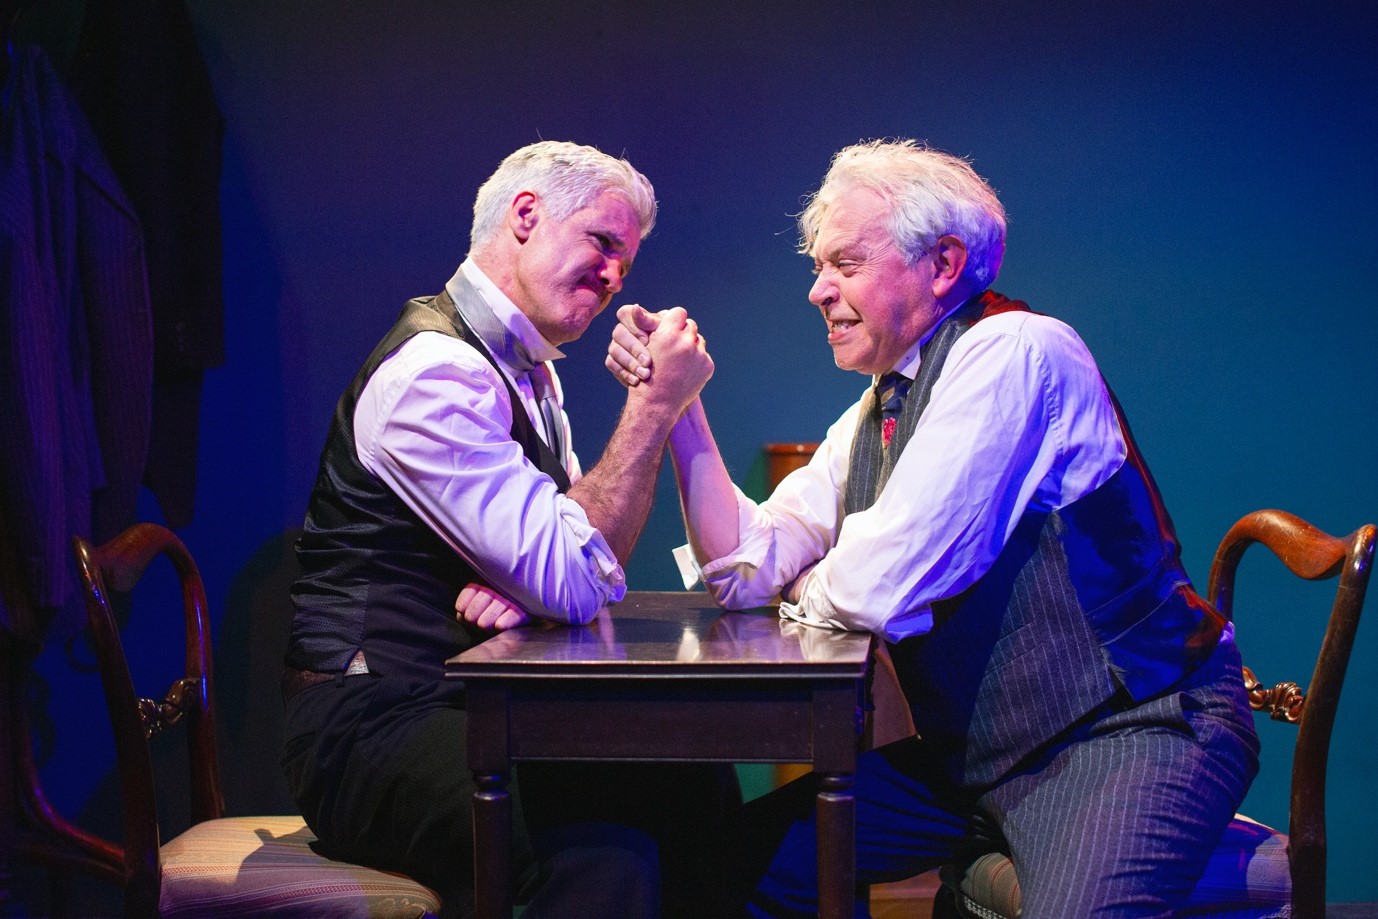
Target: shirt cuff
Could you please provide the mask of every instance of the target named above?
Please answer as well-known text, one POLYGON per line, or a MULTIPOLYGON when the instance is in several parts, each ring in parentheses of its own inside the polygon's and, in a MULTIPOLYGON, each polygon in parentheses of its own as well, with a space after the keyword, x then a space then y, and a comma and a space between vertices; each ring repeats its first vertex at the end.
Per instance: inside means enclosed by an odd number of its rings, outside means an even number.
POLYGON ((899 642, 906 638, 931 632, 934 622, 931 608, 924 607, 903 614, 883 609, 867 613, 867 608, 852 612, 834 606, 819 575, 823 568, 821 564, 804 573, 805 579, 798 604, 781 604, 781 613, 794 621, 825 628, 855 631, 868 631, 878 635, 890 642, 899 642))
POLYGON ((559 516, 568 532, 581 548, 584 555, 592 564, 595 586, 604 596, 603 605, 620 602, 626 594, 625 572, 602 534, 589 522, 585 513, 578 503, 562 495, 559 504, 559 516))
MULTIPOLYGON (((700 581, 720 599, 728 593, 734 593, 751 582, 766 560, 771 544, 770 528, 761 526, 757 518, 757 506, 734 486, 737 498, 740 540, 737 551, 701 566, 688 543, 673 550, 673 555, 685 589, 691 589, 700 581)), ((770 601, 757 599, 747 605, 760 605, 770 601)))
POLYGON ((772 535, 769 528, 757 525, 753 506, 745 506, 739 501, 739 526, 740 540, 737 550, 728 555, 699 566, 688 546, 681 547, 700 578, 708 585, 726 574, 737 572, 749 576, 760 570, 765 562, 771 546, 772 535))
POLYGON ((843 628, 832 621, 820 617, 807 610, 799 604, 782 601, 779 607, 779 615, 781 619, 791 621, 818 628, 833 629, 843 628))
POLYGON ((773 605, 781 588, 775 584, 768 584, 758 579, 759 573, 772 571, 772 530, 761 522, 761 510, 734 485, 737 497, 737 529, 741 540, 735 552, 701 565, 689 545, 674 549, 675 561, 686 591, 701 580, 714 599, 727 609, 749 609, 753 606, 773 605))
POLYGON ((692 589, 703 577, 703 572, 690 546, 686 544, 673 549, 672 553, 681 577, 683 585, 686 590, 692 589))

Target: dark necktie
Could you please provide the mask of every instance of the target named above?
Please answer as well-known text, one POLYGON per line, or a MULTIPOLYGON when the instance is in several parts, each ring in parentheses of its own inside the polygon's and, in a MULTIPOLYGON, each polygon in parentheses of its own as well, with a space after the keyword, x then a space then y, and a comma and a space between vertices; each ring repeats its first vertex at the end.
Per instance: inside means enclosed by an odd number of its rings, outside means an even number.
POLYGON ((897 372, 891 371, 881 376, 876 388, 876 397, 881 409, 882 426, 881 430, 883 447, 888 448, 895 432, 905 396, 906 396, 913 381, 897 372))

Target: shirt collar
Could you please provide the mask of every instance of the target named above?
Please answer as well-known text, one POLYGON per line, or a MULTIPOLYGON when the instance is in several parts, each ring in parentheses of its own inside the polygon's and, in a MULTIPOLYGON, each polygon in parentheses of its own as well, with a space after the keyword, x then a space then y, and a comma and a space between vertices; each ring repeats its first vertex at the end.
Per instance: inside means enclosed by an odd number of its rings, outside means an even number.
MULTIPOLYGON (((921 353, 923 345, 927 343, 941 325, 945 321, 972 300, 968 299, 961 302, 948 311, 923 334, 918 341, 907 350, 891 369, 912 380, 916 379, 921 365, 921 353)), ((880 380, 878 375, 875 380, 880 380)))
POLYGON ((470 315, 461 308, 464 318, 494 354, 520 372, 526 372, 539 363, 560 358, 565 355, 557 347, 544 338, 527 316, 490 280, 470 257, 466 259, 446 287, 457 304, 463 302, 453 288, 462 274, 478 292, 491 312, 488 316, 470 315))
MULTIPOLYGON (((912 380, 916 378, 921 364, 921 352, 922 346, 928 339, 931 334, 931 329, 903 355, 891 369, 912 380)), ((875 378, 879 381, 879 375, 875 378)))

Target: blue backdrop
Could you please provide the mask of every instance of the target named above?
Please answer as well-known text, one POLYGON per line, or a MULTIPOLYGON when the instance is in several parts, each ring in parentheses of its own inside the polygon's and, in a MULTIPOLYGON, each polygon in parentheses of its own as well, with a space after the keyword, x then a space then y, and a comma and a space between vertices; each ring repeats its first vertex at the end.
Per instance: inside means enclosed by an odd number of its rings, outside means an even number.
MULTIPOLYGON (((232 805, 269 804, 278 782, 270 748, 255 751, 274 719, 271 680, 280 648, 281 585, 274 580, 283 534, 299 525, 333 401, 407 297, 437 292, 465 254, 473 191, 507 152, 540 138, 576 140, 627 156, 654 182, 663 211, 619 302, 687 306, 706 334, 718 367, 704 397, 730 469, 758 488, 763 442, 816 439, 866 383, 833 367, 792 219, 840 146, 878 136, 916 137, 970 159, 1000 193, 1010 214, 1009 252, 997 288, 1077 327, 1121 398, 1180 530, 1188 569, 1203 585, 1214 545, 1233 520, 1253 508, 1280 506, 1340 534, 1376 517, 1373 360, 1378 337, 1371 293, 1377 286, 1378 38, 1368 4, 1160 0, 1152 3, 714 2, 310 2, 193 0, 190 5, 227 125, 223 187, 228 362, 206 376, 197 519, 182 535, 201 562, 221 631, 222 682, 241 755, 262 765, 234 782, 232 805)), ((1378 900, 1369 848, 1378 731, 1360 703, 1378 674, 1374 623, 1362 627, 1331 759, 1331 899, 1378 900)), ((1267 680, 1310 676, 1283 663, 1315 654, 1327 597, 1297 592, 1261 558, 1246 562, 1238 628, 1245 655, 1267 680)), ((603 316, 560 366, 584 464, 595 461, 621 407, 621 388, 600 368, 612 316, 603 316)), ((47 775, 60 808, 79 812, 103 780, 102 726, 74 739, 63 725, 47 775)), ((683 536, 668 474, 628 574, 633 588, 676 587, 669 551, 683 536)), ((1286 824, 1286 769, 1260 779, 1245 808, 1253 817, 1286 824)), ((78 681, 54 688, 55 703, 90 709, 96 697, 78 681)), ((1290 734, 1262 724, 1268 761, 1285 757, 1290 734)))

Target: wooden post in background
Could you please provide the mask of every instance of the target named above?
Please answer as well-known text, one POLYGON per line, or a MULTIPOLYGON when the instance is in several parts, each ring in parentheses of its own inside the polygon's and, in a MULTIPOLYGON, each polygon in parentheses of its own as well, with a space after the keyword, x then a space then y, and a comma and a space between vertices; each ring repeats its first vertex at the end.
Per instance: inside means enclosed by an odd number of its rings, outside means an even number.
MULTIPOLYGON (((877 642, 872 661, 873 673, 871 689, 872 711, 867 714, 866 740, 868 748, 879 746, 915 733, 907 702, 900 689, 884 642, 877 642)), ((808 463, 819 445, 815 442, 782 442, 765 444, 768 492, 772 492, 785 476, 808 463)), ((775 768, 775 784, 780 785, 809 772, 807 764, 782 764, 775 768)))

